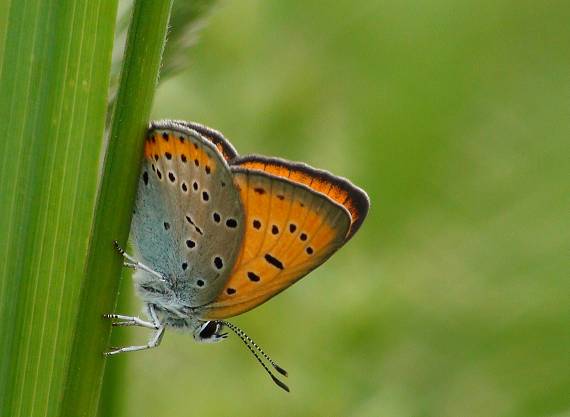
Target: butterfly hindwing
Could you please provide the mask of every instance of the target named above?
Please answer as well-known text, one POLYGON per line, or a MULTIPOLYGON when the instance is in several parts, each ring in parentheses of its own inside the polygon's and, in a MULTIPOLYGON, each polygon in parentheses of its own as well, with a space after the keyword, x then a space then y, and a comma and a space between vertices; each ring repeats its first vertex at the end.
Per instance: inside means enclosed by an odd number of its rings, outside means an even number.
POLYGON ((239 158, 236 158, 231 161, 232 165, 265 172, 305 185, 315 192, 323 194, 344 207, 350 212, 351 220, 351 226, 347 239, 351 238, 358 229, 366 217, 369 207, 369 199, 365 192, 344 178, 336 176, 326 171, 313 168, 304 163, 288 161, 280 158, 251 155, 239 158))
POLYGON ((200 306, 213 300, 223 287, 239 253, 241 239, 244 227, 243 208, 228 165, 216 145, 191 128, 174 122, 157 122, 150 127, 145 145, 145 156, 139 184, 131 230, 131 239, 141 261, 156 271, 165 275, 179 288, 185 288, 179 293, 188 299, 182 300, 189 306, 200 306))
POLYGON ((240 254, 226 284, 213 302, 202 309, 202 316, 207 319, 225 318, 242 313, 262 303, 294 283, 321 264, 346 242, 352 223, 352 217, 349 210, 325 194, 316 192, 305 184, 290 180, 286 175, 278 176, 263 170, 253 169, 236 164, 232 170, 244 209, 245 226, 243 243, 240 254))

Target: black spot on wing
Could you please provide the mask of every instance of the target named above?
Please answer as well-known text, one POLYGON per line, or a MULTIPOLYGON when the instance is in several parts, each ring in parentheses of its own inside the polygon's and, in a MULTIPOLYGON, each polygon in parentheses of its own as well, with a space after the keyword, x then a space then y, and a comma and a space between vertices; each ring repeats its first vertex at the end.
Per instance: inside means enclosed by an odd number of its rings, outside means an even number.
POLYGON ((223 268, 223 261, 221 257, 217 256, 214 259, 214 264, 215 268, 219 270, 223 268))
POLYGON ((273 266, 279 269, 283 270, 285 268, 284 267, 281 261, 278 259, 272 256, 271 254, 267 253, 264 257, 267 262, 273 266))
POLYGON ((188 215, 185 216, 185 217, 189 224, 190 223, 193 227, 194 225, 195 230, 201 235, 203 235, 203 233, 201 229, 193 222, 192 218, 188 215))
POLYGON ((247 275, 250 280, 254 282, 258 282, 260 281, 260 277, 256 274, 255 273, 250 271, 251 272, 247 272, 247 275))

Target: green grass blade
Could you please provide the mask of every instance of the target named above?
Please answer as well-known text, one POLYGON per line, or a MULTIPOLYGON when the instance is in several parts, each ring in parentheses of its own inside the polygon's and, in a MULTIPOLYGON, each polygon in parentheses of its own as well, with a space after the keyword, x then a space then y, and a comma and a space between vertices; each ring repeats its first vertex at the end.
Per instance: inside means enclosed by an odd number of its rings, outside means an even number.
POLYGON ((145 131, 147 125, 165 41, 172 0, 136 1, 127 41, 126 53, 111 128, 95 219, 78 323, 75 338, 68 383, 64 398, 64 416, 96 416, 105 364, 102 352, 107 349, 111 326, 100 316, 114 310, 122 261, 111 246, 114 238, 124 245, 127 239, 145 131))
POLYGON ((79 1, 67 0, 2 1, 0 23, 0 116, 3 121, 3 138, 0 142, 0 278, 0 316, 3 320, 0 341, 0 416, 55 416, 59 414, 71 351, 96 197, 100 150, 103 136, 116 7, 116 1, 102 0, 79 1))

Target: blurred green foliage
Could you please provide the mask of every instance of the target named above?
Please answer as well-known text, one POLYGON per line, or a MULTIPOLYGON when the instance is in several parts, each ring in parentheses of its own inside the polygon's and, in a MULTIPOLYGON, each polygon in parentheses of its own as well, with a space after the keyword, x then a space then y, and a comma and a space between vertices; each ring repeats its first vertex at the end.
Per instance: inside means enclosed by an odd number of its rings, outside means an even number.
MULTIPOLYGON (((190 51, 191 69, 161 84, 152 116, 196 120, 223 131, 241 153, 259 153, 301 160, 349 178, 369 192, 373 207, 362 229, 346 247, 306 279, 268 303, 235 320, 290 372, 291 395, 277 389, 238 340, 212 345, 196 345, 190 336, 168 332, 160 349, 117 358, 111 367, 127 364, 115 415, 128 416, 403 416, 465 417, 474 416, 561 416, 570 414, 569 255, 568 139, 570 132, 570 55, 568 51, 570 5, 562 1, 466 0, 327 2, 312 0, 246 0, 219 3, 197 46, 190 51)), ((132 313, 138 308, 129 288, 121 294, 132 313)), ((132 330, 132 341, 146 340, 145 330, 132 330)))

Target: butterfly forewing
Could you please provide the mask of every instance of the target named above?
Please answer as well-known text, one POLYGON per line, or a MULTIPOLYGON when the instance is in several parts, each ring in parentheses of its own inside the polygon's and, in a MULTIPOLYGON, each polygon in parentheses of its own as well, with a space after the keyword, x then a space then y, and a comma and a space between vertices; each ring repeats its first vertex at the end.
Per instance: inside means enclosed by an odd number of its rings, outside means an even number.
POLYGON ((351 217, 348 210, 325 195, 315 192, 306 186, 268 173, 234 166, 234 180, 239 190, 245 213, 245 227, 243 245, 238 259, 224 288, 212 303, 204 307, 202 316, 209 319, 229 317, 242 313, 260 304, 288 287, 325 261, 330 256, 345 242, 351 225, 351 217))
POLYGON ((212 301, 221 290, 234 264, 240 249, 244 227, 243 208, 228 165, 215 145, 190 128, 171 122, 154 123, 149 131, 145 146, 145 157, 140 179, 131 231, 131 239, 141 261, 165 276, 177 286, 185 288, 180 294, 189 306, 199 306, 212 301))
POLYGON ((216 130, 198 123, 179 120, 172 121, 172 123, 191 129, 199 133, 204 138, 214 144, 226 161, 229 161, 237 157, 237 152, 233 146, 222 134, 222 133, 216 130))

